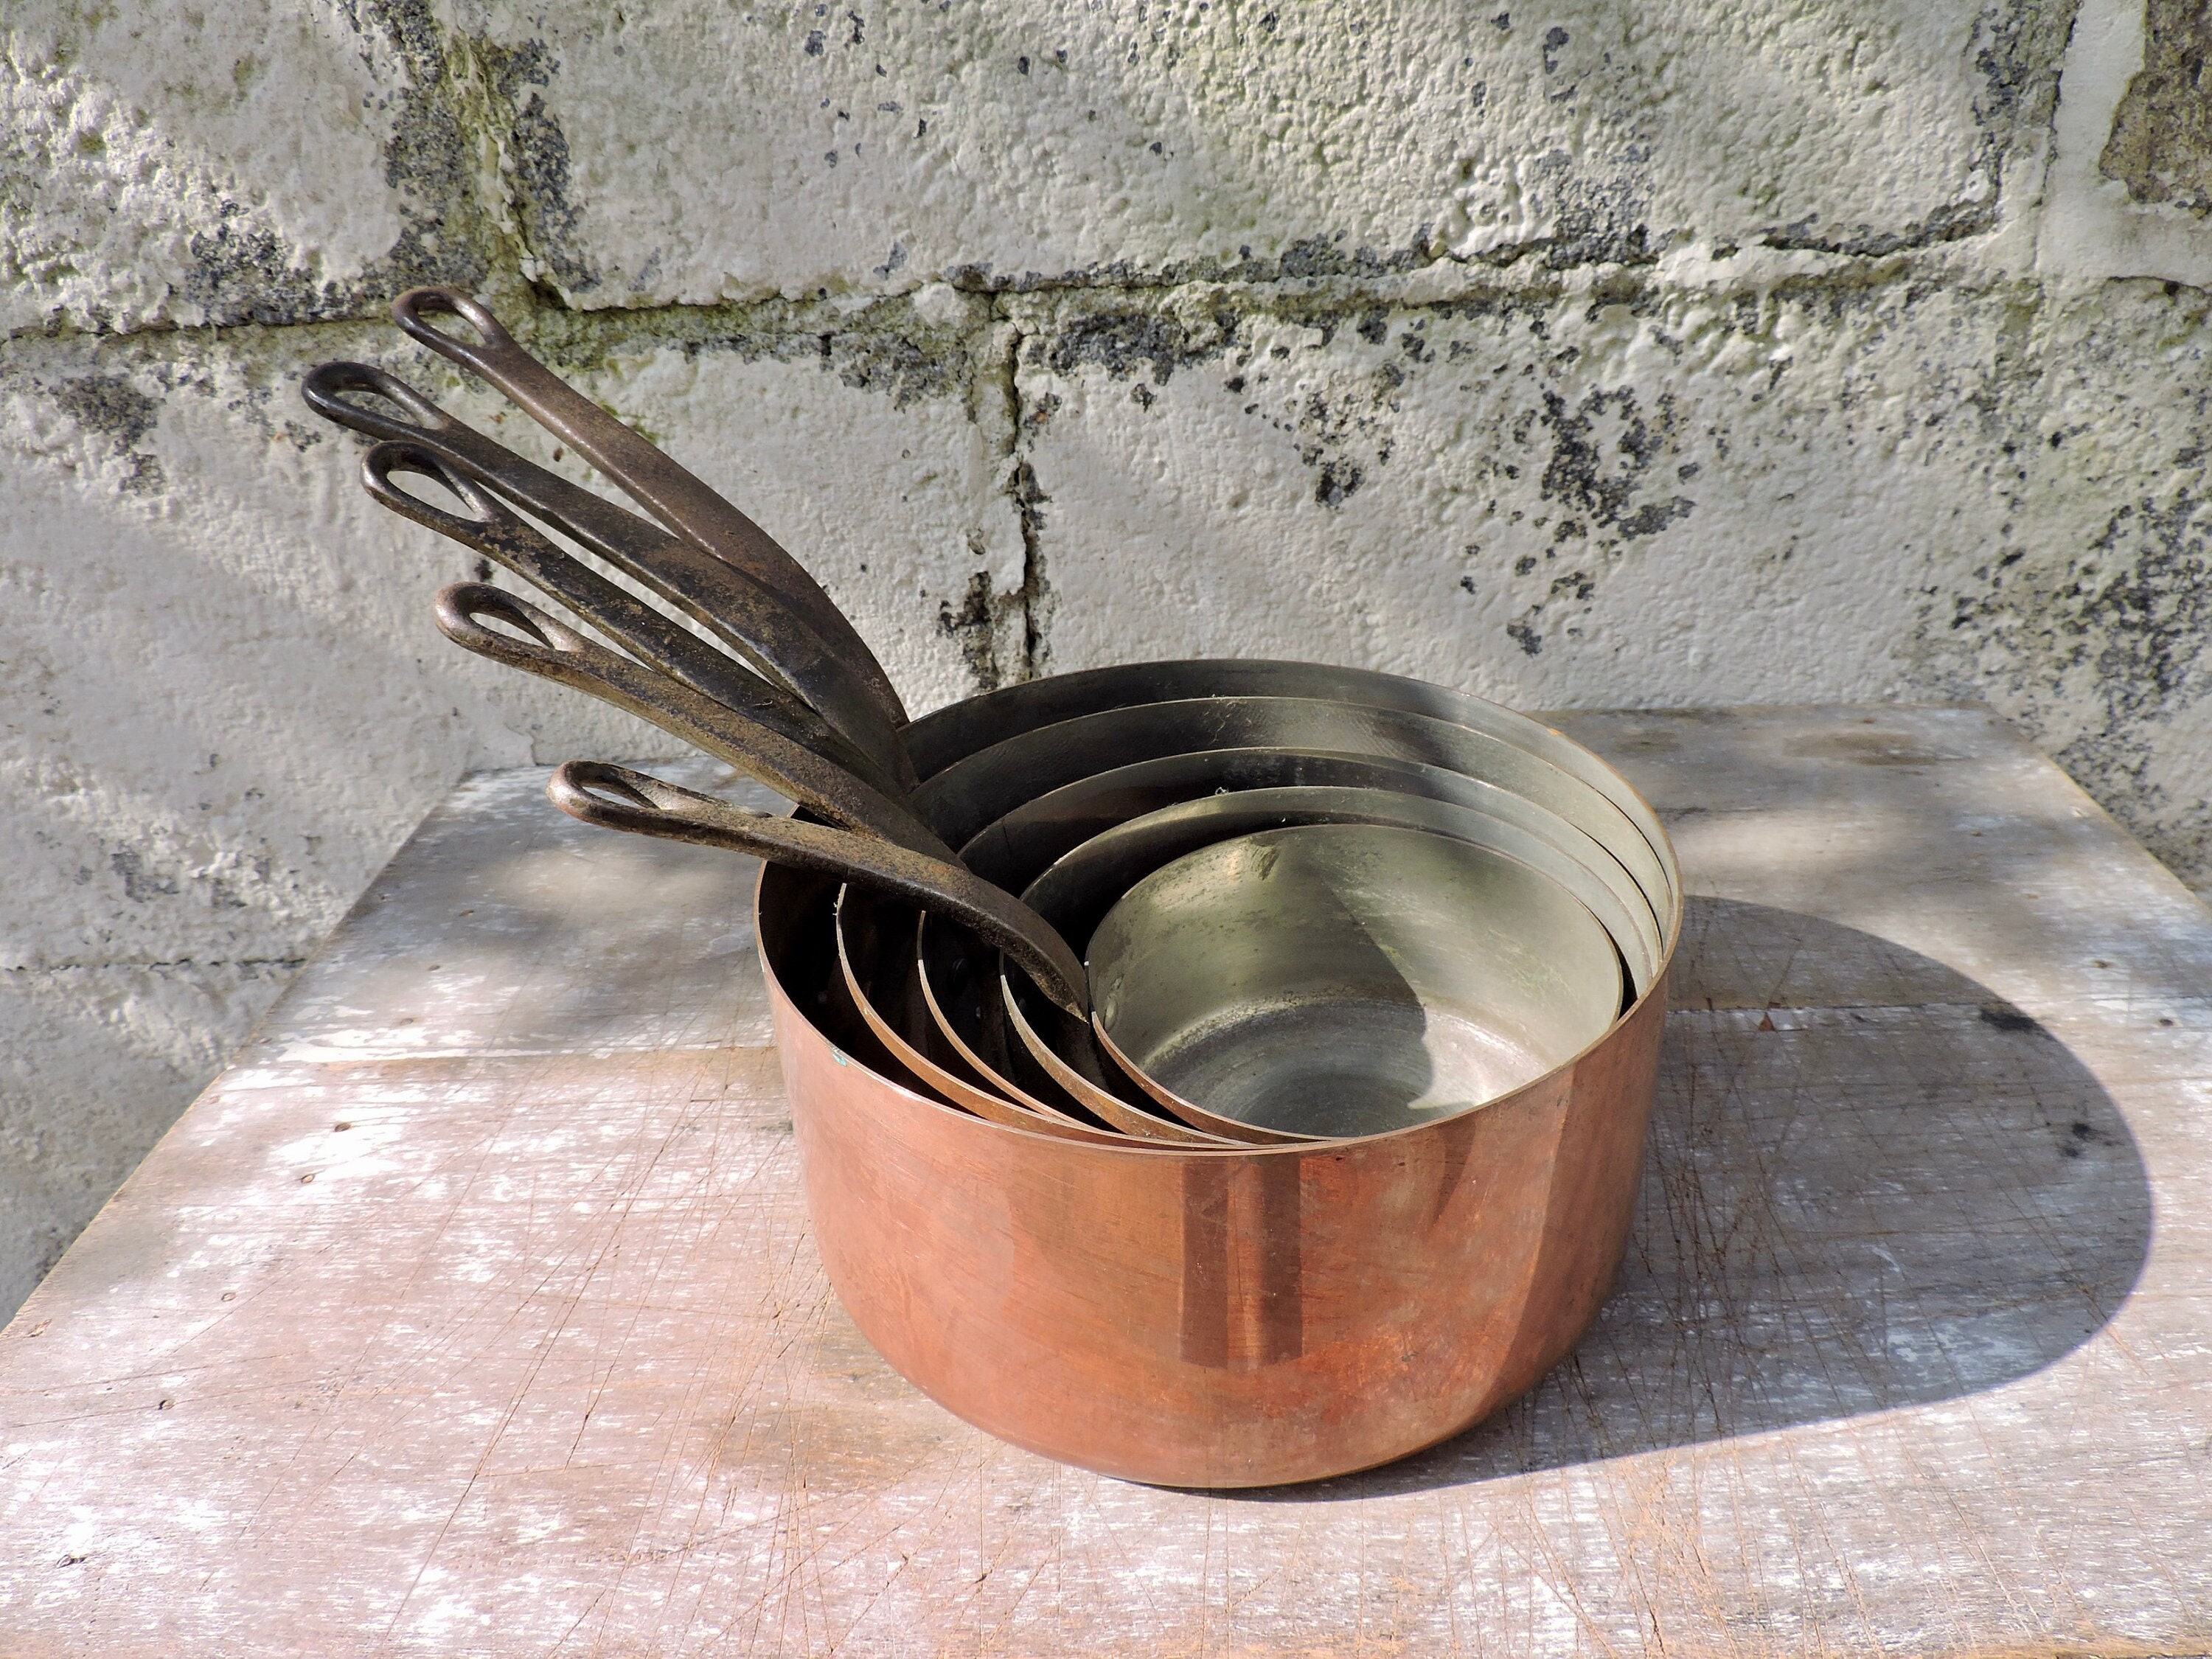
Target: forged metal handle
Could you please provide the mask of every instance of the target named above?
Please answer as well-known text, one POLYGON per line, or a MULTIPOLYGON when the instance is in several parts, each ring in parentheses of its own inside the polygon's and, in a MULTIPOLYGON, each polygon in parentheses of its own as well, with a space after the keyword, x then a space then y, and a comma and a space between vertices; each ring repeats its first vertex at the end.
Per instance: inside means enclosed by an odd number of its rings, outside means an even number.
POLYGON ((664 524, 769 588, 830 644, 850 676, 878 702, 882 716, 896 729, 908 722, 903 705, 875 656, 827 593, 796 559, 745 515, 672 458, 567 384, 514 342, 488 307, 455 289, 434 286, 410 289, 393 302, 393 319, 410 337, 495 386, 548 430, 561 437, 664 524), (474 343, 435 327, 428 319, 441 315, 458 317, 477 333, 474 343))
MULTIPOLYGON (((533 515, 611 562, 699 622, 732 653, 809 703, 869 762, 863 770, 898 793, 911 788, 914 775, 902 743, 872 696, 811 625, 761 583, 684 538, 524 459, 444 410, 426 395, 385 370, 354 362, 322 363, 307 376, 301 392, 309 407, 339 425, 389 442, 403 442, 533 515)), ((450 523, 423 519, 381 494, 378 499, 447 534, 453 533, 450 523)))
POLYGON ((654 724, 833 821, 935 858, 951 859, 950 848, 903 804, 807 747, 672 680, 665 675, 599 645, 519 597, 484 584, 462 583, 442 589, 435 605, 437 626, 448 638, 479 656, 581 690, 654 724), (503 623, 513 632, 496 631, 483 625, 483 617, 503 623))
POLYGON ((500 503, 474 481, 456 472, 435 453, 412 441, 379 444, 362 459, 362 479, 368 493, 388 508, 473 550, 538 586, 651 666, 698 693, 864 773, 873 765, 808 706, 741 666, 689 631, 565 552, 500 503), (459 500, 472 515, 464 517, 399 487, 396 476, 428 477, 459 500))
POLYGON ((345 428, 382 441, 419 440, 470 429, 418 390, 386 371, 368 364, 335 360, 316 366, 302 382, 301 397, 313 411, 345 428), (387 402, 404 412, 406 420, 348 395, 362 393, 387 402))
POLYGON ((959 921, 1022 968, 1051 1000, 1079 1021, 1088 1010, 1087 983, 1082 964, 1055 929, 1024 902, 951 860, 895 847, 872 835, 753 812, 622 766, 574 760, 556 769, 546 793, 559 809, 594 825, 734 850, 840 877, 959 921))

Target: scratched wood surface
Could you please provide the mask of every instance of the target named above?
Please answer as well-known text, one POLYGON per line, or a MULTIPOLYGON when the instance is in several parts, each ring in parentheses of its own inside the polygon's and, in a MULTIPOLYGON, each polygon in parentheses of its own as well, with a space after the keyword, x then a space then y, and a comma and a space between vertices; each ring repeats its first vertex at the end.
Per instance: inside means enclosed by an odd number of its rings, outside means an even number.
POLYGON ((477 778, 423 826, 225 1076, 187 1113, 0 1337, 0 1653, 35 1656, 931 1654, 2196 1653, 2212 1639, 2212 917, 2051 767, 1979 710, 1883 708, 1571 717, 1563 725, 1626 769, 1669 818, 1693 893, 1639 1222, 1618 1291, 1574 1358, 1492 1423, 1408 1463, 1316 1488, 1224 1497, 1146 1489, 1060 1468, 990 1441, 917 1395, 874 1356, 830 1297, 810 1240, 736 859, 581 830, 544 805, 537 772, 477 778))

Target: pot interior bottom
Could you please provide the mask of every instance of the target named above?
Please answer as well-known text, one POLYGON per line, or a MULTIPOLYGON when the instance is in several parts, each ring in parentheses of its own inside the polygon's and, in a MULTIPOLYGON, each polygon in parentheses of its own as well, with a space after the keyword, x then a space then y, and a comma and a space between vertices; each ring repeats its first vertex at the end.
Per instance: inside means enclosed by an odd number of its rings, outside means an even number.
POLYGON ((1255 1127, 1301 1134, 1352 1136, 1382 1133, 1463 1110, 1498 1097, 1542 1074, 1549 1064, 1529 1047, 1480 1019, 1444 1007, 1366 998, 1310 1000, 1219 1015, 1180 1033, 1141 1062, 1155 1081, 1212 1111, 1255 1127))

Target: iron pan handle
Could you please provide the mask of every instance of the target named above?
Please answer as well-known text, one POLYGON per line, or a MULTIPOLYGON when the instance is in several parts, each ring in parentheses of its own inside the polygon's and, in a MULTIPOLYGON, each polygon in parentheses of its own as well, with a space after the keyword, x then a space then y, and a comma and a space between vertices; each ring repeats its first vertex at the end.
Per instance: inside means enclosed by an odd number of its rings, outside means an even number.
POLYGON ((439 455, 412 441, 380 443, 362 459, 362 479, 368 494, 389 509, 471 549, 537 586, 651 667, 702 696, 866 775, 873 770, 871 763, 805 703, 744 668, 692 633, 568 554, 467 477, 456 473, 439 455), (398 476, 428 477, 469 509, 468 517, 444 508, 398 485, 398 476))
POLYGON ((448 638, 479 656, 579 689, 659 726, 830 820, 934 858, 950 860, 951 852, 907 806, 813 750, 582 635, 518 596, 484 584, 463 582, 442 589, 436 602, 436 625, 448 638), (484 626, 486 617, 505 624, 502 631, 484 626))
POLYGON ((1022 902, 947 858, 928 857, 868 834, 753 811, 610 763, 571 761, 556 769, 548 786, 548 795, 562 811, 595 825, 742 852, 842 878, 956 920, 1018 964, 1054 1003, 1081 1019, 1089 1007, 1084 968, 1058 933, 1022 902))
MULTIPOLYGON (((912 787, 913 772, 897 732, 865 686, 813 627, 761 583, 691 543, 538 465, 461 422, 405 381, 374 366, 341 361, 321 364, 307 376, 301 392, 309 407, 339 425, 434 459, 447 472, 471 480, 614 565, 698 622, 756 671, 804 699, 869 760, 866 769, 902 793, 912 787), (404 413, 400 419, 378 402, 404 413)), ((379 492, 372 481, 369 487, 385 503, 450 535, 448 524, 426 520, 379 492)))
POLYGON ((393 319, 410 337, 491 384, 550 432, 564 440, 662 523, 765 586, 826 640, 894 730, 907 722, 904 707, 874 654, 828 594, 796 559, 740 511, 668 455, 569 386, 516 343, 489 309, 474 298, 450 287, 431 286, 408 290, 392 303, 393 319), (434 326, 430 317, 457 316, 477 335, 473 342, 434 326))

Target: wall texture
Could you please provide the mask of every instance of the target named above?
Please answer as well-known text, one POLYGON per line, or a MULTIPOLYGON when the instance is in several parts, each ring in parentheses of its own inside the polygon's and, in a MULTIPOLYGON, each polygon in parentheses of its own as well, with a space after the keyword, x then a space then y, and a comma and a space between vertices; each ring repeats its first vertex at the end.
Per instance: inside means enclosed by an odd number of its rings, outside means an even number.
POLYGON ((1530 707, 1978 696, 2020 723, 2190 881, 2212 883, 2212 702, 2195 655, 2211 621, 2205 457, 2212 441, 2212 174, 2206 9, 2191 0, 1407 0, 1336 7, 1278 0, 853 0, 797 7, 665 0, 528 8, 470 0, 239 0, 216 8, 18 0, 0 18, 0 778, 10 878, 0 890, 0 1309, 15 1305, 424 812, 469 767, 666 750, 647 728, 461 656, 430 630, 428 597, 472 561, 368 503, 352 476, 356 447, 298 403, 305 368, 334 356, 382 362, 543 459, 530 424, 403 342, 381 311, 409 283, 448 280, 485 294, 534 348, 743 504, 823 577, 920 707, 1009 678, 1148 654, 1255 653, 1338 659, 1411 672, 1530 707))

